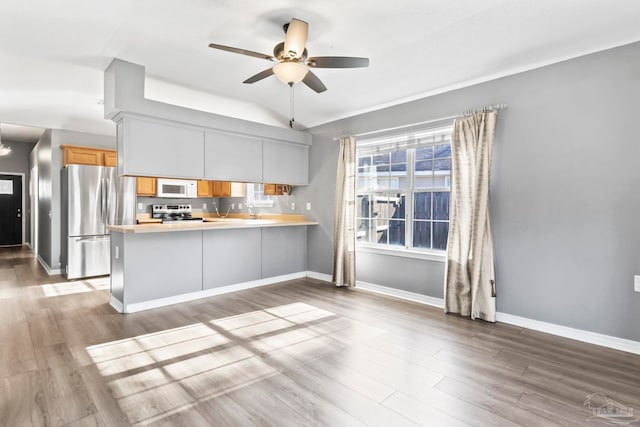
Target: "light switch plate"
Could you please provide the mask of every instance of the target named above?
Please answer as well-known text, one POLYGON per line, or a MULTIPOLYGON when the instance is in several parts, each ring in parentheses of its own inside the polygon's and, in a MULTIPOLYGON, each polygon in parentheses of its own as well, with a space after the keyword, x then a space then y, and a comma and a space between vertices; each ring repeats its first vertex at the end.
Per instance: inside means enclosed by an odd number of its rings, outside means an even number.
POLYGON ((634 278, 634 291, 636 292, 640 292, 640 275, 635 275, 634 278))
POLYGON ((238 203, 238 209, 242 209, 242 203, 238 203))
POLYGON ((203 203, 203 205, 202 209, 205 210, 207 209, 207 203, 203 203))
POLYGON ((311 202, 307 202, 306 205, 306 210, 311 210, 311 202))

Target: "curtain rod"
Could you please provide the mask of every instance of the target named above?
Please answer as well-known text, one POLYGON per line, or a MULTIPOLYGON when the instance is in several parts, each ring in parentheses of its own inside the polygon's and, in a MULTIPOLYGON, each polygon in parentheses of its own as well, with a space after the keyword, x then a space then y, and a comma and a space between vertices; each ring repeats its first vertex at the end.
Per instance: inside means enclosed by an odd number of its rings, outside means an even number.
POLYGON ((375 134, 384 133, 391 131, 400 130, 423 125, 469 116, 475 113, 495 111, 503 110, 508 108, 508 104, 496 104, 467 110, 460 114, 430 120, 411 124, 388 128, 352 135, 346 135, 339 137, 334 137, 332 141, 337 141, 343 138, 352 136, 353 137, 358 137, 367 136, 375 134))

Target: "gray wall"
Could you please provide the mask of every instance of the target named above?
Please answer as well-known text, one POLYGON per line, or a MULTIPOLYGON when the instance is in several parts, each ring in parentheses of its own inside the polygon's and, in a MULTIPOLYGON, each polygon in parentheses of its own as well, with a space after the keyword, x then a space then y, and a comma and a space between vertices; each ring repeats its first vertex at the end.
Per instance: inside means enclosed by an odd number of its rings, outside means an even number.
POLYGON ((52 129, 45 132, 34 148, 35 155, 38 165, 38 197, 39 219, 38 242, 38 254, 41 258, 53 271, 60 268, 60 258, 62 245, 61 226, 63 219, 61 213, 61 189, 60 185, 62 164, 62 151, 59 147, 64 144, 115 149, 116 143, 116 137, 76 132, 66 130, 52 129))
POLYGON ((13 150, 9 155, 0 157, 0 173, 7 173, 24 174, 23 182, 25 211, 22 213, 25 218, 24 226, 23 241, 30 242, 30 225, 28 216, 30 209, 29 189, 30 181, 29 158, 31 152, 35 144, 26 142, 14 141, 3 138, 1 143, 13 150))
POLYGON ((52 186, 51 182, 52 178, 51 174, 52 166, 52 134, 51 130, 46 130, 34 148, 34 159, 37 163, 38 169, 38 252, 37 254, 44 263, 52 269, 52 219, 53 215, 52 208, 52 186))
MULTIPOLYGON (((331 138, 346 134, 354 134, 450 116, 470 108, 495 103, 508 103, 510 108, 499 113, 491 188, 491 205, 497 265, 497 304, 500 312, 634 340, 640 340, 640 293, 633 293, 633 276, 640 273, 640 200, 638 196, 640 147, 635 124, 640 116, 640 42, 488 82, 337 121, 311 129, 313 141, 310 153, 310 185, 304 191, 315 206, 314 215, 321 225, 309 228, 308 266, 311 271, 331 273, 333 212, 338 144, 331 138)), ((368 254, 358 256, 358 279, 442 298, 443 263, 368 254)))

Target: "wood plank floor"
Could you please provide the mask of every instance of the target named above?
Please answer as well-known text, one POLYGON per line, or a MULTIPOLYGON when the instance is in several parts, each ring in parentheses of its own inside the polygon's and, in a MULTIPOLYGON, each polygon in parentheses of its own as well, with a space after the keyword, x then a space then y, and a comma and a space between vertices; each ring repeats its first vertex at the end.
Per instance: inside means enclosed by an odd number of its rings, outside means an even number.
POLYGON ((20 248, 0 248, 0 426, 115 426, 138 425, 177 426, 416 426, 563 426, 598 425, 586 420, 593 414, 583 403, 591 393, 600 393, 627 407, 640 411, 640 356, 599 347, 502 324, 493 325, 445 315, 438 309, 356 290, 340 289, 319 281, 303 279, 128 315, 117 314, 109 305, 108 277, 68 282, 59 276, 47 276, 28 250, 20 248))

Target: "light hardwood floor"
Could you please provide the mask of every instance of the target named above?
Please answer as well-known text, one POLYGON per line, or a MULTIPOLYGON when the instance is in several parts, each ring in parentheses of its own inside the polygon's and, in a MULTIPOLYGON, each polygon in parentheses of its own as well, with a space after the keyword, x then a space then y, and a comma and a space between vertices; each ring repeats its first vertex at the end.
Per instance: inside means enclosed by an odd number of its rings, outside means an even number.
POLYGON ((117 314, 109 305, 108 277, 70 282, 59 276, 48 277, 27 249, 0 249, 0 426, 56 425, 83 426, 157 425, 162 426, 417 426, 506 426, 599 425, 587 420, 592 412, 583 405, 588 395, 598 392, 640 412, 640 357, 502 324, 493 325, 445 315, 438 309, 360 291, 340 289, 316 280, 298 280, 128 315, 117 314))

